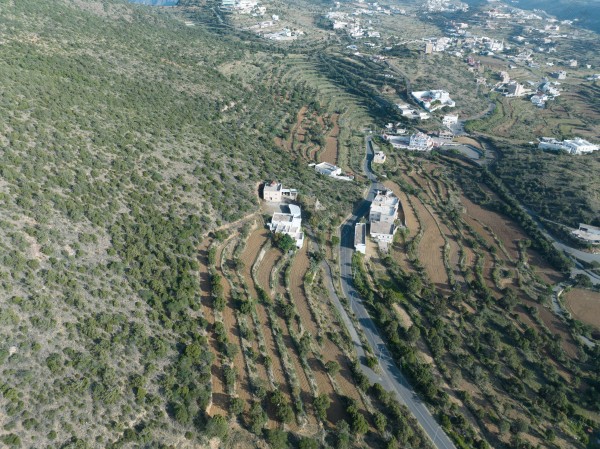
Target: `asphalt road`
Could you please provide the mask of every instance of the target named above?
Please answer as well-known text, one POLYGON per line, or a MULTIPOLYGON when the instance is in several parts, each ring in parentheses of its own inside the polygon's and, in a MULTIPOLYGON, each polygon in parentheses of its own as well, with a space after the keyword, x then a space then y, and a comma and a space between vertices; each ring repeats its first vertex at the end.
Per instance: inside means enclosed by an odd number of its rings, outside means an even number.
POLYGON ((333 285, 330 267, 324 262, 325 269, 329 279, 328 288, 333 302, 340 313, 354 343, 363 371, 370 381, 380 383, 387 391, 395 393, 399 401, 407 406, 410 411, 417 420, 436 448, 441 449, 457 449, 442 428, 436 421, 410 385, 396 364, 362 302, 361 298, 353 286, 352 257, 354 250, 354 226, 367 212, 377 189, 382 188, 371 169, 370 164, 374 153, 368 136, 365 141, 367 156, 364 162, 364 172, 371 182, 366 199, 359 204, 351 216, 341 227, 340 262, 341 285, 343 293, 350 303, 351 309, 370 345, 379 360, 380 372, 375 372, 366 366, 365 353, 353 322, 340 302, 333 285))

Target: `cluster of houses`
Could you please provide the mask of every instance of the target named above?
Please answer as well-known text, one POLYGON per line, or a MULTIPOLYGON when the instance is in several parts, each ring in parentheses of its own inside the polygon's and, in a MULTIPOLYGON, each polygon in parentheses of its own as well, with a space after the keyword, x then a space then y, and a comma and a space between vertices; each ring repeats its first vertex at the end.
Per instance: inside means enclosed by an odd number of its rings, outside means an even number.
POLYGON ((538 145, 539 149, 559 151, 565 151, 570 154, 577 155, 588 154, 599 150, 600 146, 599 146, 581 138, 568 139, 563 141, 560 141, 554 138, 542 137, 538 145))
MULTIPOLYGON (((387 251, 399 226, 398 223, 398 213, 400 202, 391 190, 378 190, 371 204, 369 214, 369 234, 378 244, 382 251, 387 251)), ((366 246, 367 226, 364 222, 355 224, 355 250, 364 254, 366 253, 366 246)))

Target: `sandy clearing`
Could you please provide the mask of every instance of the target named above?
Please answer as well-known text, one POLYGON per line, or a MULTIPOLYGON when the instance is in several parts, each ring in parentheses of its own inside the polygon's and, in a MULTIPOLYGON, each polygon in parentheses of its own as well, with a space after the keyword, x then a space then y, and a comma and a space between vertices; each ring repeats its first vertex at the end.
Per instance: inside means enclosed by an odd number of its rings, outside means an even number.
POLYGON ((600 329, 600 293, 579 288, 576 288, 564 294, 565 303, 568 309, 574 317, 582 322, 600 329))

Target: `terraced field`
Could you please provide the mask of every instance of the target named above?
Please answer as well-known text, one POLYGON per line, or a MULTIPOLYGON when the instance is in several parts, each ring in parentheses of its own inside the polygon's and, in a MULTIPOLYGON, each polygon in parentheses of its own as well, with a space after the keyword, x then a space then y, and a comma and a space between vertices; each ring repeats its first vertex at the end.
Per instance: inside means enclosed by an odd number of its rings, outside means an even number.
POLYGON ((271 246, 269 234, 262 224, 247 221, 229 230, 230 236, 223 243, 208 238, 199 249, 202 306, 202 311, 213 330, 222 324, 227 344, 238 346, 231 361, 223 353, 222 337, 215 331, 210 336, 211 349, 217 358, 212 371, 213 397, 210 414, 228 415, 232 397, 244 400, 246 410, 257 401, 263 402, 268 415, 267 428, 275 428, 281 425, 275 407, 267 401, 272 391, 279 391, 294 411, 294 419, 284 425, 287 429, 304 434, 313 435, 319 431, 319 420, 312 402, 321 393, 330 399, 324 424, 331 429, 341 420, 347 418, 345 397, 354 399, 367 417, 367 407, 351 376, 349 355, 331 339, 331 335, 339 335, 339 324, 331 312, 330 306, 322 306, 329 301, 316 295, 310 299, 305 288, 305 278, 310 267, 307 244, 292 257, 271 246), (211 274, 220 276, 220 293, 225 301, 223 310, 216 309, 211 289, 211 274), (225 369, 234 368, 237 372, 237 381, 232 388, 225 384, 225 369), (338 362, 340 369, 333 376, 327 372, 325 365, 332 361, 338 362), (209 249, 213 254, 215 265, 210 265, 209 249), (250 308, 242 305, 249 300, 250 308))

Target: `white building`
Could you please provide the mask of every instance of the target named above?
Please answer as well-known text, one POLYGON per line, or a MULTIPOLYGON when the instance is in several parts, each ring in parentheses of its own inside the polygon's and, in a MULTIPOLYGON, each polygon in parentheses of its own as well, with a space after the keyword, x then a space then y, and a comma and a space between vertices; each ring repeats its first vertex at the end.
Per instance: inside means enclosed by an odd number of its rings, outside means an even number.
POLYGON ((540 90, 548 95, 555 96, 553 97, 560 96, 560 92, 557 87, 555 87, 552 83, 546 82, 547 83, 543 83, 540 87, 540 90))
POLYGON ((562 141, 552 138, 546 138, 542 137, 537 148, 552 150, 563 150, 569 152, 567 153, 578 155, 591 153, 600 149, 598 145, 590 143, 586 140, 579 138, 571 139, 562 141))
POLYGON ((531 97, 531 102, 536 106, 540 108, 544 108, 547 100, 548 100, 548 96, 544 94, 536 94, 531 97))
POLYGON ((409 143, 408 149, 412 150, 421 151, 430 151, 433 146, 433 139, 429 136, 421 132, 411 135, 409 143))
POLYGON ((511 81, 507 86, 507 91, 505 94, 506 97, 519 97, 524 95, 525 94, 525 90, 524 86, 515 81, 511 81))
POLYGON ((455 103, 450 97, 449 93, 445 91, 441 90, 433 90, 429 91, 422 91, 412 92, 412 95, 427 111, 432 112, 438 109, 445 107, 455 107, 455 103))
POLYGON ((289 189, 283 188, 282 184, 274 181, 265 183, 263 190, 263 199, 268 202, 273 202, 280 203, 284 198, 294 200, 297 198, 298 191, 295 189, 289 189))
POLYGON ((355 250, 363 254, 366 254, 366 223, 357 223, 355 226, 355 233, 354 244, 355 250))
POLYGON ((274 213, 271 221, 268 226, 271 232, 286 234, 296 241, 296 247, 300 248, 303 246, 304 238, 304 234, 301 227, 302 223, 301 214, 301 207, 291 204, 283 207, 290 212, 278 212, 274 213))
POLYGON ((381 164, 385 163, 386 159, 386 156, 384 152, 382 151, 376 151, 374 155, 373 163, 380 164, 381 164))
POLYGON ((442 122, 444 126, 449 127, 458 123, 458 115, 445 115, 443 118, 442 122))
POLYGON ((398 216, 399 200, 391 190, 381 190, 376 192, 376 195, 370 207, 369 217, 370 227, 370 233, 371 237, 378 241, 379 245, 383 250, 387 250, 387 245, 391 244, 395 233, 397 229, 396 222, 398 216))
POLYGON ((557 71, 559 72, 555 72, 551 75, 560 80, 562 80, 566 79, 567 76, 567 72, 565 71, 557 71))
POLYGON ((333 177, 341 175, 341 171, 342 172, 341 168, 334 165, 326 162, 322 162, 322 163, 315 165, 315 170, 319 173, 326 176, 330 176, 333 177))
POLYGON ((600 227, 597 227, 581 223, 578 230, 573 231, 572 234, 578 238, 586 243, 594 245, 600 245, 600 227))

